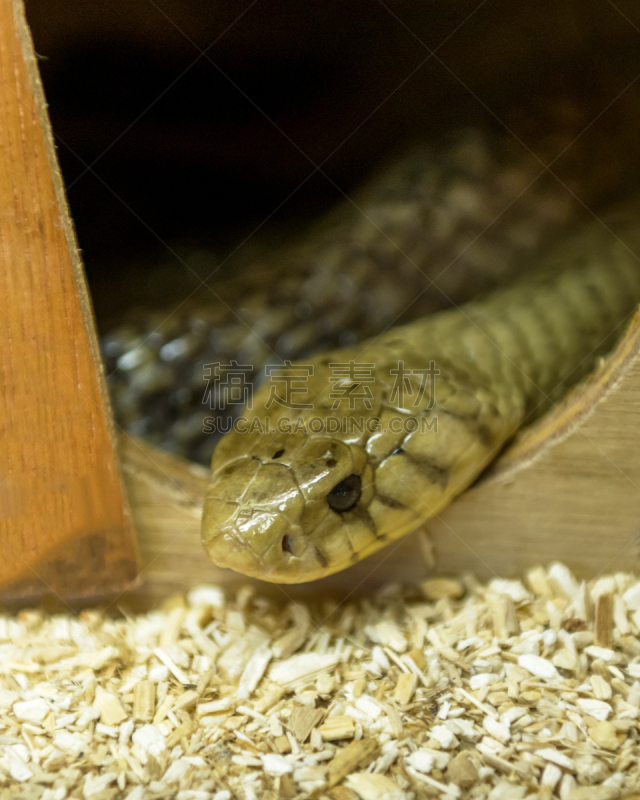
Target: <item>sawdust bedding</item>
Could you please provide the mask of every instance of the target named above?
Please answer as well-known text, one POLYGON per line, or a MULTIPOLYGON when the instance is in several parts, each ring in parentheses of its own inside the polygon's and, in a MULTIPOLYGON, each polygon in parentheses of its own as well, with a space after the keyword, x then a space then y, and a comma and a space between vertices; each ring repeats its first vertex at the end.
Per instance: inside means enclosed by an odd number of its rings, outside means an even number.
POLYGON ((220 587, 200 586, 145 614, 110 617, 92 609, 77 615, 50 615, 35 609, 0 616, 0 800, 149 799, 205 800, 323 798, 327 800, 410 800, 417 798, 516 800, 538 798, 602 800, 640 796, 640 581, 620 573, 588 584, 578 582, 565 566, 534 569, 521 581, 495 579, 483 586, 471 577, 427 580, 413 589, 390 585, 374 597, 312 606, 265 599, 249 586, 230 598, 220 587))

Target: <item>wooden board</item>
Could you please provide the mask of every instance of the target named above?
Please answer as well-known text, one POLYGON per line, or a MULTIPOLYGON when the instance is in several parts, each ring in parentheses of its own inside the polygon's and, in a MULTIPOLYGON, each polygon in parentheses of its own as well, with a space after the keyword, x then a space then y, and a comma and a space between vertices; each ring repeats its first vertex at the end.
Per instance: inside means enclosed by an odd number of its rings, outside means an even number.
MULTIPOLYGON (((607 571, 639 569, 640 557, 640 310, 635 316, 624 339, 589 381, 576 388, 556 409, 522 434, 481 480, 427 527, 434 553, 436 573, 471 572, 481 578, 520 575, 536 564, 562 560, 580 576, 593 577, 607 571)), ((254 581, 212 565, 200 544, 199 521, 208 471, 161 453, 143 443, 121 438, 120 455, 139 538, 143 584, 128 600, 142 604, 203 582, 221 583, 232 588, 249 583, 260 584, 260 590, 277 596, 300 597, 330 591, 342 596, 353 591, 366 592, 387 581, 416 581, 433 570, 419 553, 426 551, 424 532, 409 536, 343 572, 312 584, 280 587, 254 581)))
POLYGON ((21 2, 0 0, 0 233, 0 373, 0 586, 7 587, 0 598, 38 595, 46 592, 75 598, 127 587, 136 574, 135 550, 112 443, 107 399, 103 391, 103 375, 84 277, 62 187, 34 55, 21 2))

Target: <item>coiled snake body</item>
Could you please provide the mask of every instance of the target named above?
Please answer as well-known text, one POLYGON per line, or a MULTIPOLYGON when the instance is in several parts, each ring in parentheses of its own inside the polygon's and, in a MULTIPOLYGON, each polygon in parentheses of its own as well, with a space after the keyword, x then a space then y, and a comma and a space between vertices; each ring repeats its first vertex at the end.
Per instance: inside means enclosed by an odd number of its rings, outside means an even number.
MULTIPOLYGON (((522 425, 537 416, 592 367, 596 358, 610 347, 624 320, 640 301, 640 269, 632 250, 639 251, 638 202, 629 202, 603 220, 590 222, 550 253, 535 276, 483 299, 392 329, 375 339, 305 361, 310 377, 298 386, 295 410, 270 401, 271 387, 268 383, 257 392, 244 429, 229 432, 217 447, 203 515, 202 543, 215 563, 269 581, 291 583, 309 581, 339 571, 404 535, 441 510, 481 473, 522 425), (339 434, 326 431, 333 416, 341 427, 339 434)), ((281 373, 282 380, 295 376, 295 365, 281 373)))

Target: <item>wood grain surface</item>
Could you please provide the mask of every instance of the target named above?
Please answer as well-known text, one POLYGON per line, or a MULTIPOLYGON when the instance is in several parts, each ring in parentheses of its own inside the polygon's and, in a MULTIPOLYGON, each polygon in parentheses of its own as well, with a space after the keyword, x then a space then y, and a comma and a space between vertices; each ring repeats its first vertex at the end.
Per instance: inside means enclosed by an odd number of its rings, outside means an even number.
POLYGON ((107 400, 102 390, 103 376, 84 277, 60 179, 37 68, 21 2, 0 0, 0 250, 2 257, 0 283, 0 586, 6 587, 1 597, 31 596, 46 593, 75 597, 111 591, 129 584, 136 570, 134 544, 112 444, 107 400))

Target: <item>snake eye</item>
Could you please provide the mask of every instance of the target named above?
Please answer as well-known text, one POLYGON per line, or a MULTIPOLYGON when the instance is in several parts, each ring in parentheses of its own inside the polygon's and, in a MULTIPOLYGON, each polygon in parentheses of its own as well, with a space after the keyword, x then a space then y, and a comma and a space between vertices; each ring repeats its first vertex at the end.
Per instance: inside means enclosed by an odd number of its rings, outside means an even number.
POLYGON ((345 512, 353 508, 357 503, 361 495, 362 488, 362 484, 360 476, 352 474, 339 483, 331 490, 327 496, 328 505, 335 511, 340 512, 345 512))

